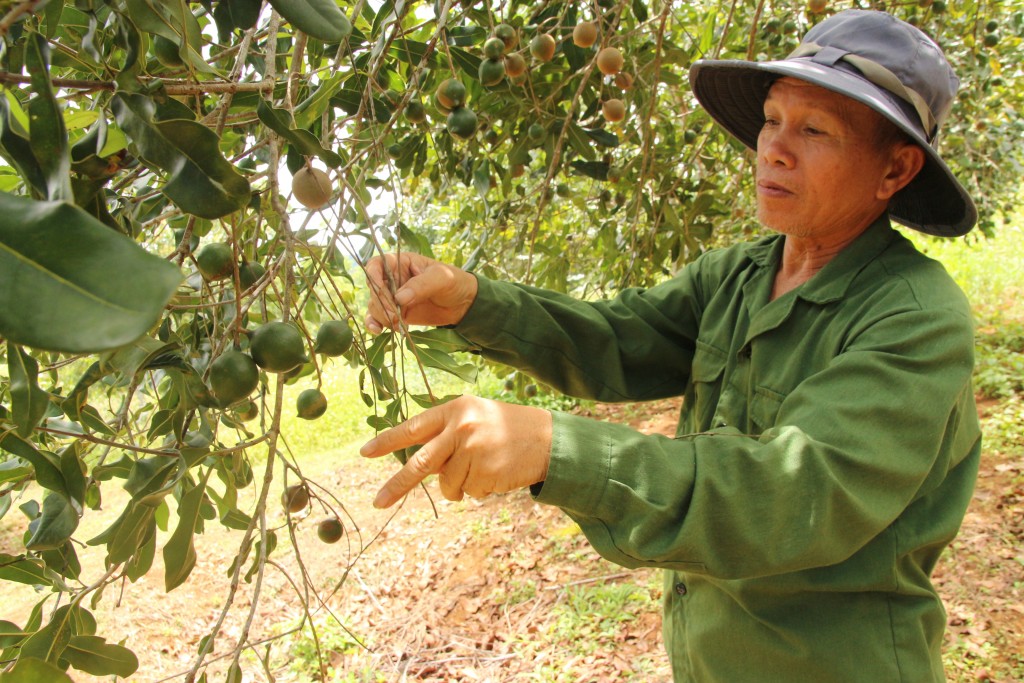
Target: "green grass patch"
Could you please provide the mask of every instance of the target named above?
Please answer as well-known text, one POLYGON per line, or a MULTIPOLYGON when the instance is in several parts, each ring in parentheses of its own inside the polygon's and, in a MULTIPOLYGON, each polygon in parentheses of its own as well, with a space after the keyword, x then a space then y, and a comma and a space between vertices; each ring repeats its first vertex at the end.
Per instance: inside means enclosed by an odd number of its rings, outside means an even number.
POLYGON ((1024 394, 1024 311, 1020 304, 1024 291, 1024 220, 1018 217, 1008 223, 991 239, 980 234, 962 239, 937 239, 914 235, 914 240, 920 249, 943 264, 967 295, 974 311, 977 325, 975 383, 977 391, 986 397, 1004 399, 1024 394))

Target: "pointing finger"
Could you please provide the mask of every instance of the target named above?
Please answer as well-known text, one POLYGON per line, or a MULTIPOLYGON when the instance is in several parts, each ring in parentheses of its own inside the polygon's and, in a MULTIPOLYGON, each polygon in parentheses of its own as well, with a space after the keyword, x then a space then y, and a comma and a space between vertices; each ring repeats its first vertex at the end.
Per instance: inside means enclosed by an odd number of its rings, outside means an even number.
POLYGON ((379 457, 416 444, 424 444, 442 431, 445 426, 445 414, 441 405, 427 410, 392 428, 382 432, 362 446, 359 453, 365 457, 379 457))

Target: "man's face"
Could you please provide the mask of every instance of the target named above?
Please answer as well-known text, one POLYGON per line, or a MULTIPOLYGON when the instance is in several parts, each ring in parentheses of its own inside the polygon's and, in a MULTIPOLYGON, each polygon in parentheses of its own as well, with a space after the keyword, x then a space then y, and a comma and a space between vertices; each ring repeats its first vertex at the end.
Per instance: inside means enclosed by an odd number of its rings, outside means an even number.
POLYGON ((758 217, 763 225, 784 234, 810 238, 856 234, 885 210, 889 198, 879 187, 889 168, 890 153, 876 148, 874 133, 883 120, 871 109, 842 95, 789 77, 776 81, 771 87, 764 106, 765 122, 758 139, 757 158, 757 193, 758 217))

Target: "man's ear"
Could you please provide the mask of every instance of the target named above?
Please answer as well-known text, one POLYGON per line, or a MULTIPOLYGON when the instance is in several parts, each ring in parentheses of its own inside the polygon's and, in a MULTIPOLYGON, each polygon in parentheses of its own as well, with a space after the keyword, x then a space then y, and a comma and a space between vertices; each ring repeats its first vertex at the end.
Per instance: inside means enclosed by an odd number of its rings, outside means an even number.
POLYGON ((897 143, 890 152, 890 161, 886 173, 882 178, 878 189, 877 198, 883 200, 889 199, 913 180, 923 167, 925 160, 925 151, 915 143, 897 143))

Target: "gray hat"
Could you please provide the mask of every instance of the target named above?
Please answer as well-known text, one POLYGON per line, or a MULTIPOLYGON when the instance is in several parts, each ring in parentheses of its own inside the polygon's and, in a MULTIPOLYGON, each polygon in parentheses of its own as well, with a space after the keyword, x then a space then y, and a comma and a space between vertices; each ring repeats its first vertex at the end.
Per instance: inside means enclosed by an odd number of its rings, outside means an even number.
POLYGON ((825 20, 810 30, 798 48, 784 60, 760 62, 737 60, 700 60, 689 69, 692 88, 697 99, 717 122, 753 150, 764 121, 763 106, 770 84, 781 76, 793 77, 842 94, 864 104, 891 121, 922 147, 927 157, 920 173, 890 200, 889 213, 894 220, 925 233, 944 237, 967 234, 977 221, 977 210, 969 195, 937 153, 938 134, 952 105, 959 82, 937 44, 920 30, 883 12, 868 10, 844 10, 825 20))

